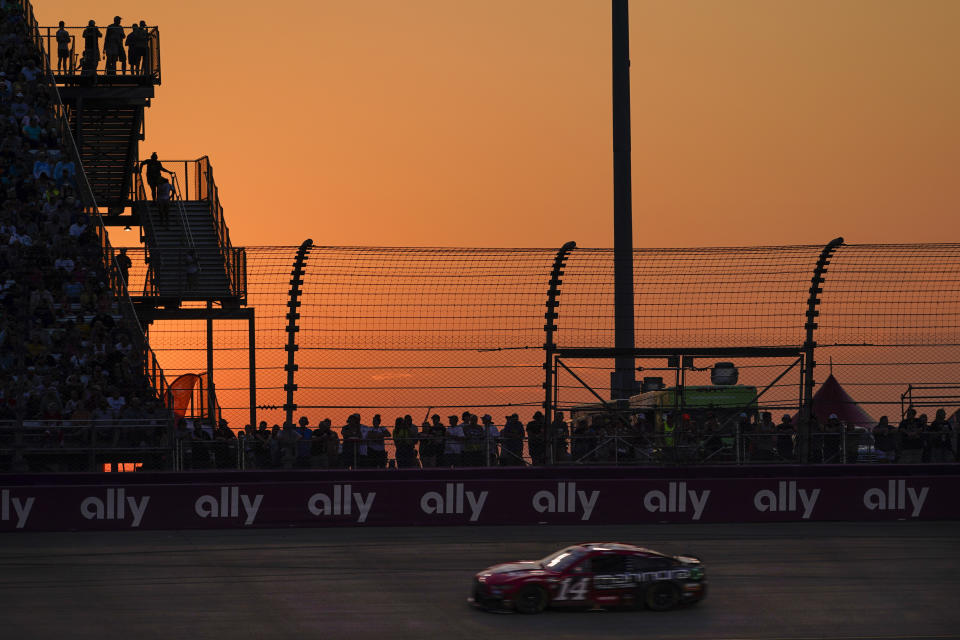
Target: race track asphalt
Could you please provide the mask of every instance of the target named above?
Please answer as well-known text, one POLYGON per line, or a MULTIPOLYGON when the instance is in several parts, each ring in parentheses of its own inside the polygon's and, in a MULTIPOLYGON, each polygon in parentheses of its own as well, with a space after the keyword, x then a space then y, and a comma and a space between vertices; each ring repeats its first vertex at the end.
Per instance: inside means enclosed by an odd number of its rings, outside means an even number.
POLYGON ((960 522, 898 522, 894 523, 811 523, 771 525, 660 525, 634 526, 314 529, 93 533, 5 534, 0 537, 0 637, 12 639, 111 638, 181 640, 211 638, 346 639, 439 638, 706 638, 729 639, 788 638, 944 638, 960 636, 960 522), (589 540, 615 540, 644 544, 664 552, 694 552, 706 562, 711 595, 698 607, 668 612, 549 612, 536 616, 490 614, 470 609, 465 602, 473 573, 500 561, 540 557, 564 544, 589 540))

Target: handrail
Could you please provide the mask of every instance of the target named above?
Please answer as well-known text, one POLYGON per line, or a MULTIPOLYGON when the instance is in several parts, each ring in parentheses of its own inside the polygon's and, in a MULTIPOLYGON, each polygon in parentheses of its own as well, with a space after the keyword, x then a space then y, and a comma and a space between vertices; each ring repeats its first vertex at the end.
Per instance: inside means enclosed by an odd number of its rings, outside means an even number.
POLYGON ((198 180, 202 174, 206 180, 199 186, 205 187, 206 198, 210 203, 210 208, 219 243, 224 257, 226 273, 228 278, 231 292, 235 296, 244 297, 238 286, 238 275, 236 271, 237 261, 229 236, 229 231, 226 224, 222 206, 219 200, 218 188, 214 180, 212 166, 207 155, 197 160, 199 167, 198 180))
MULTIPOLYGON (((182 171, 183 184, 178 187, 182 202, 208 202, 214 227, 224 260, 225 274, 228 280, 230 293, 244 301, 246 297, 246 256, 244 248, 233 248, 225 220, 224 211, 219 199, 219 191, 214 179, 212 167, 208 155, 195 160, 161 159, 164 168, 177 167, 170 172, 176 175, 182 171)), ((145 199, 145 192, 135 192, 130 195, 134 201, 145 199)))
POLYGON ((125 298, 125 304, 118 305, 127 319, 133 322, 138 329, 144 358, 144 371, 161 400, 166 396, 167 382, 147 339, 145 330, 139 320, 132 300, 129 295, 127 283, 116 259, 116 254, 110 243, 107 231, 93 192, 87 179, 78 148, 67 119, 67 110, 61 98, 54 74, 51 68, 49 52, 44 48, 42 38, 29 0, 17 0, 23 9, 28 31, 46 67, 46 74, 50 82, 56 101, 51 107, 57 121, 61 140, 77 167, 78 185, 86 203, 87 214, 95 216, 98 225, 96 230, 100 241, 103 258, 103 264, 108 276, 108 283, 118 302, 125 298))
MULTIPOLYGON (((176 172, 171 172, 173 180, 174 192, 174 198, 183 227, 189 252, 192 252, 195 260, 197 259, 195 242, 183 202, 179 181, 176 172)), ((199 272, 202 268, 197 260, 197 268, 199 272)))

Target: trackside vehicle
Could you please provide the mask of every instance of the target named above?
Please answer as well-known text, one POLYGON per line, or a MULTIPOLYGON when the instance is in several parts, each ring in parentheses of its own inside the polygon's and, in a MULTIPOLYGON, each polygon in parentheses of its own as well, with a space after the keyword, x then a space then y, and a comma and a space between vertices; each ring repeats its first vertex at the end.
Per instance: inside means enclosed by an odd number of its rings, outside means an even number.
POLYGON ((547 608, 595 609, 616 608, 644 608, 663 612, 678 606, 695 604, 706 596, 707 586, 704 568, 699 558, 685 555, 670 556, 636 545, 608 542, 578 544, 561 549, 540 560, 510 562, 489 567, 476 574, 468 602, 476 607, 493 611, 515 611, 528 614, 540 613, 547 608))

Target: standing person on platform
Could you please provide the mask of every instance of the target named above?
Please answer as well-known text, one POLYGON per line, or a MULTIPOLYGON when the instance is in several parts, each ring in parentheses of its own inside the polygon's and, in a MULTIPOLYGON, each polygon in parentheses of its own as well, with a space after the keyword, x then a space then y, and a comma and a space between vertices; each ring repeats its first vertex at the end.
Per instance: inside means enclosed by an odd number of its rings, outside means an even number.
POLYGON ((501 465, 508 466, 524 466, 523 451, 523 440, 525 436, 524 428, 516 413, 506 417, 506 422, 501 433, 501 465))
POLYGON ((410 415, 407 415, 403 418, 398 417, 395 422, 395 427, 392 435, 395 447, 395 458, 397 468, 416 468, 418 465, 415 445, 417 437, 417 434, 410 415))
POLYGON ((545 433, 544 416, 540 411, 534 413, 533 418, 527 425, 528 448, 532 463, 535 465, 544 465, 546 461, 545 433))
POLYGON ((897 461, 902 464, 916 464, 921 462, 923 446, 922 434, 916 416, 916 410, 911 407, 907 409, 905 418, 900 422, 898 427, 899 443, 900 448, 897 461))
POLYGON ((163 227, 167 227, 169 223, 169 218, 170 206, 174 190, 172 185, 167 178, 161 178, 159 186, 157 190, 157 200, 160 223, 163 227))
POLYGON ((94 20, 89 20, 88 25, 82 33, 85 48, 83 54, 85 62, 85 68, 88 70, 92 69, 95 70, 100 59, 100 49, 99 42, 103 35, 97 26, 94 20))
POLYGON ((136 47, 137 38, 138 38, 139 27, 137 23, 132 23, 130 32, 126 37, 124 43, 127 49, 127 55, 130 67, 131 74, 138 74, 140 70, 140 57, 139 52, 136 47))
POLYGON ((499 462, 499 452, 498 448, 500 432, 493 422, 492 416, 485 414, 482 418, 485 440, 485 449, 487 462, 487 466, 496 466, 499 462))
POLYGON ((59 27, 56 33, 57 51, 57 71, 64 73, 70 71, 70 53, 71 37, 69 33, 65 28, 65 21, 59 21, 59 27))
POLYGON ((553 462, 565 462, 569 460, 569 456, 567 448, 567 440, 569 436, 569 427, 564 418, 564 412, 557 411, 548 431, 549 442, 552 446, 553 462))
POLYGON ((130 258, 127 254, 127 248, 121 248, 118 255, 116 257, 116 263, 123 281, 123 286, 129 289, 129 271, 132 266, 132 262, 130 258))
POLYGON ((795 429, 792 423, 791 415, 785 414, 781 417, 781 421, 777 428, 776 445, 777 453, 782 461, 794 461, 794 439, 796 434, 795 429))
POLYGON ((359 469, 361 464, 360 455, 360 443, 362 436, 359 414, 351 414, 347 420, 347 424, 341 429, 342 441, 342 454, 341 458, 343 468, 359 469))
POLYGON ((372 426, 368 428, 365 437, 368 442, 368 467, 382 469, 386 467, 387 459, 387 454, 385 448, 385 439, 391 435, 386 427, 382 426, 382 419, 379 413, 373 416, 372 426))
POLYGON ((950 424, 946 417, 946 411, 942 408, 937 410, 935 418, 926 428, 927 433, 926 438, 928 442, 929 450, 929 461, 936 463, 952 462, 955 458, 955 453, 952 444, 952 429, 950 424))
POLYGON ((338 468, 339 464, 339 452, 340 438, 331 428, 331 423, 330 419, 323 419, 314 432, 311 441, 312 464, 314 468, 338 468))
POLYGON ((293 469, 296 463, 298 443, 301 437, 294 427, 293 423, 284 423, 283 429, 279 437, 280 463, 283 469, 293 469))
POLYGON ((431 418, 431 424, 424 423, 421 434, 420 453, 421 462, 424 468, 430 468, 440 466, 443 453, 446 433, 446 429, 442 423, 438 414, 434 414, 431 418))
POLYGON ((482 467, 485 463, 485 428, 478 423, 478 417, 471 413, 462 427, 464 434, 464 445, 463 462, 464 466, 473 467, 482 467))
POLYGON ((146 166, 146 177, 149 188, 150 187, 152 199, 157 200, 157 192, 161 182, 161 173, 166 173, 171 176, 174 173, 164 168, 159 160, 156 152, 152 152, 150 159, 141 162, 138 171, 142 171, 146 166))
POLYGON ((115 16, 113 22, 106 30, 106 35, 104 39, 104 51, 106 58, 105 66, 107 75, 116 75, 117 62, 122 60, 124 72, 126 68, 126 56, 124 50, 124 42, 125 38, 120 16, 115 16))
POLYGON ((311 449, 311 440, 314 432, 309 428, 309 419, 305 416, 301 416, 295 431, 300 435, 300 441, 298 439, 296 464, 297 468, 309 468, 311 465, 310 461, 311 449))
POLYGON ((150 34, 146 22, 141 19, 136 37, 132 43, 138 62, 138 68, 140 72, 145 74, 151 69, 148 58, 148 51, 150 38, 150 34))
POLYGON ((462 458, 464 438, 464 432, 462 426, 458 424, 458 416, 452 415, 448 417, 449 425, 446 430, 446 434, 443 453, 443 460, 442 465, 446 467, 454 467, 462 465, 462 458))

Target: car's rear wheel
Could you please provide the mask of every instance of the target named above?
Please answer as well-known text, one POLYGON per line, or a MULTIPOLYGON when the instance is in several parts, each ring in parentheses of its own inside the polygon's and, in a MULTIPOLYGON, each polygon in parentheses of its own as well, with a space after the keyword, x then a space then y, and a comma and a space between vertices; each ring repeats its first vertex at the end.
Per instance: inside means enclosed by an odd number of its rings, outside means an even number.
POLYGON ((647 588, 645 596, 645 601, 647 608, 656 611, 665 611, 673 608, 679 603, 679 592, 675 585, 668 582, 659 582, 651 585, 647 588))
POLYGON ((534 614, 542 612, 546 607, 548 599, 546 591, 541 587, 534 585, 528 585, 519 590, 514 599, 514 607, 518 612, 526 614, 534 614))

